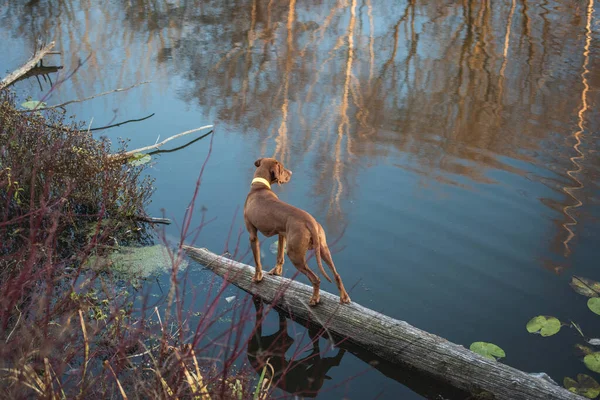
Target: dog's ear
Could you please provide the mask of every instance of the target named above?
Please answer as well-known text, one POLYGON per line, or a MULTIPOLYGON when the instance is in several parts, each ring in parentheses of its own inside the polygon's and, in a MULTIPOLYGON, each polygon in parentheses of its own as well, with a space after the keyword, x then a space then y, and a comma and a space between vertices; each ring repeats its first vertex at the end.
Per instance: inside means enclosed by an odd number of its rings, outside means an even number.
POLYGON ((282 166, 279 162, 275 161, 272 165, 270 170, 272 179, 271 178, 272 183, 274 181, 278 183, 281 183, 280 178, 283 172, 283 170, 282 166))
POLYGON ((263 158, 260 158, 256 160, 254 164, 257 167, 259 167, 263 158))

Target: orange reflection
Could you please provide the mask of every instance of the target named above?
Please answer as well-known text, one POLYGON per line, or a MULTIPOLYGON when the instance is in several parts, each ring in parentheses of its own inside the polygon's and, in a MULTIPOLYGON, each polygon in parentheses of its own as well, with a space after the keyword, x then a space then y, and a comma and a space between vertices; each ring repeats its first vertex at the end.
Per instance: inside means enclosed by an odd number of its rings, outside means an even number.
POLYGON ((563 208, 564 214, 571 220, 562 224, 563 228, 567 231, 567 237, 563 242, 565 249, 565 257, 571 253, 569 243, 575 235, 572 228, 577 225, 577 221, 571 211, 581 206, 583 203, 579 200, 574 192, 583 188, 583 184, 576 176, 582 169, 581 164, 577 161, 584 160, 584 155, 579 148, 581 144, 581 136, 584 131, 584 115, 588 108, 587 97, 589 86, 586 75, 589 73, 588 67, 590 55, 590 46, 592 38, 591 24, 594 8, 594 1, 590 0, 587 8, 586 39, 583 56, 584 56, 583 69, 581 76, 583 88, 581 95, 581 107, 578 113, 578 130, 574 133, 575 143, 572 148, 579 154, 570 158, 570 160, 576 168, 572 170, 567 171, 568 176, 576 182, 576 186, 563 187, 564 192, 577 202, 573 205, 568 205, 563 208))

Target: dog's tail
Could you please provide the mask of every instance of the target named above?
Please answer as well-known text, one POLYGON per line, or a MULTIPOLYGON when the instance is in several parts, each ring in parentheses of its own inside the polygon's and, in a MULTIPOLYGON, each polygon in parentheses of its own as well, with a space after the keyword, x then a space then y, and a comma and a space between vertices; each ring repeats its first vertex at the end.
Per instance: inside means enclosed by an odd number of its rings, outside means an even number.
POLYGON ((307 223, 307 227, 311 234, 313 242, 313 246, 315 251, 315 257, 319 268, 323 276, 330 282, 332 282, 331 278, 327 274, 322 265, 321 252, 321 248, 320 237, 317 222, 313 223, 307 223))

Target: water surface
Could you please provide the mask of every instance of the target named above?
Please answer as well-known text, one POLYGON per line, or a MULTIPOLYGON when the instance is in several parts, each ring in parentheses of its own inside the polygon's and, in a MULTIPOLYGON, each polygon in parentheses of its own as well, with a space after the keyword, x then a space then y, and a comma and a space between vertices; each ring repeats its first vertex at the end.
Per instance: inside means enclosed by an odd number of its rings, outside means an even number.
MULTIPOLYGON (((53 92, 47 102, 55 104, 146 81, 152 82, 127 91, 68 106, 68 112, 98 127, 155 113, 147 120, 97 132, 112 139, 127 138, 132 149, 195 127, 214 123, 215 134, 192 225, 199 225, 204 206, 207 218, 218 218, 205 228, 195 244, 221 253, 232 226, 228 249, 232 252, 241 231, 238 255, 251 262, 241 211, 257 157, 276 157, 295 172, 290 184, 275 189, 281 198, 312 213, 324 226, 330 242, 336 240, 334 260, 354 301, 468 347, 474 341, 495 342, 507 352, 503 362, 527 372, 546 372, 560 384, 565 376, 589 373, 573 345, 584 342, 575 330, 564 327, 558 335, 546 339, 526 332, 525 323, 535 315, 552 315, 567 323, 577 321, 589 337, 600 335, 600 319, 586 308, 585 300, 567 285, 574 274, 600 280, 598 267, 599 225, 598 89, 600 82, 598 8, 593 2, 508 0, 501 2, 378 1, 145 1, 40 1, 7 3, 0 7, 0 73, 16 69, 31 53, 38 39, 55 40, 62 55, 47 57, 45 65, 63 65, 62 76, 85 62, 70 79, 53 92)), ((434 395, 411 383, 408 371, 381 372, 349 352, 329 372, 318 398, 417 398, 434 395)), ((148 212, 181 221, 210 146, 206 138, 177 152, 161 154, 149 172, 156 180, 156 193, 148 212)), ((18 82, 15 88, 38 99, 51 85, 41 77, 18 82)), ((275 257, 267 250, 273 238, 262 241, 266 266, 272 266, 275 257)), ((264 328, 266 333, 278 330, 276 312, 271 314, 264 328)), ((167 228, 168 237, 178 237, 178 226, 167 228)), ((288 277, 294 272, 289 260, 285 267, 288 277)), ((335 292, 335 286, 325 283, 323 289, 335 292)), ((335 358, 336 349, 322 355, 335 358)), ((299 324, 288 331, 303 332, 299 324)), ((230 287, 228 293, 243 294, 230 287)))

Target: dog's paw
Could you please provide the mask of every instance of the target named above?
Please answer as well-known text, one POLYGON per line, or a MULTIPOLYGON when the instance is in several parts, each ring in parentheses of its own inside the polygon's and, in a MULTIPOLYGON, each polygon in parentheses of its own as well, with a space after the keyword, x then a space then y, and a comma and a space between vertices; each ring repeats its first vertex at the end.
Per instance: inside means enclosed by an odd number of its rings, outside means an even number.
POLYGON ((263 280, 263 276, 262 272, 253 276, 252 281, 252 282, 257 283, 261 282, 263 280))
POLYGON ((268 272, 269 275, 280 276, 282 275, 282 268, 274 267, 276 268, 274 268, 268 272))
POLYGON ((313 307, 319 304, 320 302, 320 297, 314 298, 315 297, 311 298, 309 302, 309 306, 313 307))
POLYGON ((340 304, 350 304, 351 302, 351 301, 350 297, 346 294, 345 296, 340 297, 340 304))

